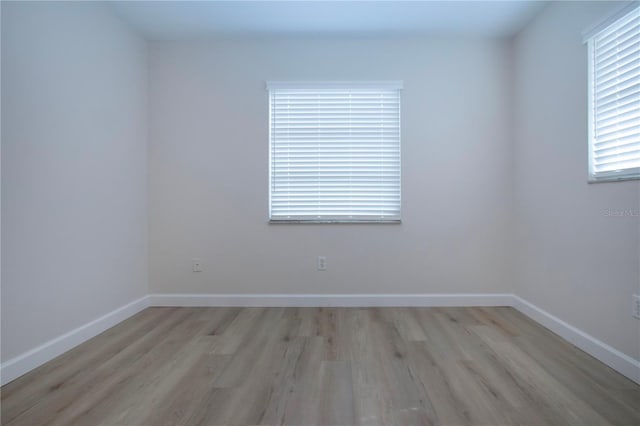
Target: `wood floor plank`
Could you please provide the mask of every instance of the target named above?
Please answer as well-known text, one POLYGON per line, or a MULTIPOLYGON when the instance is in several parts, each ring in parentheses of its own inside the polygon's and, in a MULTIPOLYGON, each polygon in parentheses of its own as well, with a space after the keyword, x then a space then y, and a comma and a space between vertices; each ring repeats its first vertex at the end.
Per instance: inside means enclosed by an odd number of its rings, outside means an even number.
POLYGON ((319 424, 326 425, 355 425, 356 423, 353 386, 351 370, 351 363, 347 361, 323 361, 321 368, 322 385, 320 409, 320 419, 319 424))
MULTIPOLYGON (((300 354, 293 368, 292 374, 293 386, 285 400, 278 405, 284 404, 284 413, 282 418, 277 418, 276 424, 282 424, 287 425, 318 424, 320 416, 320 397, 322 390, 321 386, 323 370, 324 338, 320 336, 301 337, 304 345, 300 354)), ((272 420, 267 414, 264 420, 272 420)))
POLYGON ((552 410, 557 414, 561 414, 565 425, 584 425, 587 418, 589 424, 610 425, 601 414, 583 401, 561 383, 526 353, 522 351, 514 344, 494 329, 486 326, 478 326, 473 329, 492 349, 500 360, 509 367, 514 376, 520 377, 521 386, 526 387, 530 394, 535 394, 540 402, 539 406, 552 410))
POLYGON ((156 403, 166 394, 172 392, 180 379, 202 353, 207 353, 211 344, 207 339, 207 331, 219 321, 218 314, 202 308, 190 308, 191 316, 185 321, 178 325, 175 333, 170 333, 152 350, 132 364, 111 374, 101 388, 104 392, 96 392, 92 395, 82 395, 71 404, 72 410, 68 409, 58 415, 61 424, 77 423, 90 425, 107 424, 141 424, 151 411, 157 408, 156 403), (109 412, 119 413, 115 416, 104 416, 109 412))
POLYGON ((398 415, 402 413, 425 413, 428 420, 427 424, 435 424, 435 413, 434 408, 424 393, 423 385, 417 378, 407 362, 408 350, 408 342, 403 339, 392 318, 390 319, 385 313, 394 311, 383 309, 385 310, 372 310, 372 327, 370 331, 372 338, 372 349, 378 358, 373 362, 381 373, 382 389, 386 390, 385 399, 390 401, 392 413, 398 415))
POLYGON ((456 364, 464 369, 467 376, 463 381, 473 387, 478 400, 485 400, 484 406, 500 407, 499 412, 503 415, 503 419, 492 419, 493 423, 500 420, 500 424, 541 424, 552 423, 561 419, 550 414, 545 417, 546 411, 535 405, 514 379, 512 374, 507 368, 507 364, 499 361, 489 346, 473 331, 476 326, 489 325, 496 335, 508 340, 518 334, 486 311, 483 315, 477 316, 477 308, 456 308, 444 310, 440 309, 436 311, 436 316, 443 330, 461 351, 464 355, 456 364))
POLYGON ((499 315, 499 312, 504 308, 495 308, 474 307, 468 308, 468 312, 481 323, 485 325, 493 326, 501 330, 505 334, 509 336, 514 337, 519 334, 517 328, 512 325, 509 321, 505 320, 503 316, 499 315))
POLYGON ((606 388, 613 389, 637 389, 638 385, 627 378, 617 373, 609 367, 602 363, 596 360, 588 354, 573 345, 567 341, 562 339, 546 328, 541 326, 521 313, 511 308, 497 308, 495 312, 510 322, 521 331, 520 333, 527 340, 531 340, 538 339, 538 343, 542 342, 543 346, 547 343, 552 343, 549 348, 559 353, 563 353, 569 356, 584 372, 606 388))
POLYGON ((430 425, 447 426, 640 425, 640 387, 513 309, 483 308, 150 308, 3 387, 0 392, 0 424, 15 426, 66 425, 94 426, 235 425, 430 425))
POLYGON ((152 381, 154 376, 145 375, 144 371, 154 373, 157 367, 168 361, 167 357, 172 356, 182 343, 186 342, 185 333, 191 324, 188 320, 193 318, 195 314, 192 309, 175 311, 170 322, 162 324, 103 364, 97 365, 86 374, 74 376, 71 380, 15 419, 15 424, 66 424, 76 417, 87 411, 94 405, 110 395, 116 395, 132 382, 139 381, 146 383, 152 381), (49 416, 53 412, 57 416, 49 416))
MULTIPOLYGON (((55 417, 51 418, 50 413, 58 413, 66 408, 80 396, 90 394, 96 388, 98 393, 104 391, 107 380, 113 372, 131 364, 148 352, 154 350, 160 340, 164 339, 166 334, 176 326, 190 316, 192 312, 185 310, 172 310, 167 313, 167 317, 144 335, 110 357, 84 368, 72 369, 64 379, 51 387, 44 395, 40 388, 39 381, 35 381, 37 388, 35 392, 38 396, 34 399, 26 389, 25 393, 29 396, 26 410, 20 406, 19 398, 5 409, 4 393, 2 403, 2 418, 3 424, 12 424, 15 420, 16 424, 45 424, 51 421, 55 421, 55 417)), ((48 381, 45 373, 43 380, 48 381)))
POLYGON ((183 375, 180 380, 171 391, 166 393, 159 402, 156 410, 152 411, 142 423, 148 425, 187 426, 195 423, 193 416, 198 412, 198 408, 205 400, 207 395, 212 394, 216 389, 213 385, 216 378, 224 369, 226 365, 231 359, 231 355, 216 355, 206 352, 200 353, 198 357, 183 375))
POLYGON ((357 333, 354 333, 354 338, 352 342, 352 352, 353 356, 352 369, 352 378, 354 387, 356 423, 360 425, 378 425, 394 423, 391 400, 388 396, 389 390, 385 385, 383 373, 378 364, 379 361, 370 331, 369 318, 363 319, 359 317, 369 317, 366 313, 358 316, 357 333))
MULTIPOLYGON (((452 360, 438 357, 426 342, 411 342, 408 347, 408 358, 412 364, 413 373, 423 383, 426 397, 434 408, 437 424, 448 425, 468 425, 477 424, 481 421, 477 413, 471 409, 465 397, 459 392, 459 388, 452 382, 452 378, 445 364, 455 362, 452 360)), ((456 368, 454 363, 452 369, 456 368)))
POLYGON ((303 359, 303 353, 308 344, 310 338, 304 337, 295 337, 288 341, 285 352, 277 367, 277 371, 275 375, 271 380, 272 386, 269 392, 265 410, 260 419, 260 423, 269 425, 274 424, 283 424, 288 400, 299 385, 296 375, 298 365, 303 359))
POLYGON ((426 338, 423 327, 421 326, 420 321, 416 314, 419 309, 413 308, 389 308, 394 325, 404 340, 409 341, 425 341, 426 338))
POLYGON ((617 395, 603 385, 601 381, 594 379, 594 375, 587 373, 594 369, 594 362, 589 362, 590 366, 583 365, 583 361, 578 357, 573 356, 573 352, 564 351, 562 347, 546 344, 538 338, 517 338, 512 341, 556 379, 566 387, 571 389, 574 394, 590 406, 596 405, 600 406, 600 414, 612 423, 617 424, 632 419, 635 424, 640 425, 640 399, 631 402, 623 397, 624 389, 617 395))
POLYGON ((2 421, 6 424, 36 404, 53 390, 61 389, 73 379, 86 373, 88 367, 102 364, 124 350, 131 344, 162 323, 170 322, 175 309, 152 308, 143 311, 127 321, 121 323, 90 340, 67 352, 27 374, 2 387, 2 421))

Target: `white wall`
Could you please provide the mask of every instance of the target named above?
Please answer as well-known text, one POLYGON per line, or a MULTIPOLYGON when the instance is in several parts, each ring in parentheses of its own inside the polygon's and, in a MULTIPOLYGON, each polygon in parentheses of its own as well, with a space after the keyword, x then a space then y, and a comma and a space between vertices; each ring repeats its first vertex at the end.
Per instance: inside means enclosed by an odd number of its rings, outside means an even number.
POLYGON ((612 217, 606 215, 607 209, 632 210, 639 208, 639 182, 587 184, 587 49, 580 34, 621 6, 615 3, 577 2, 558 2, 550 5, 516 39, 513 46, 515 58, 515 190, 517 266, 516 293, 530 302, 636 359, 640 359, 640 322, 631 317, 631 294, 640 290, 639 263, 639 220, 638 216, 612 217))
POLYGON ((146 45, 113 15, 106 6, 95 3, 20 3, 2 2, 2 13, 2 361, 7 360, 146 294, 148 290, 147 274, 146 141, 146 45))
POLYGON ((508 44, 502 41, 474 39, 296 39, 159 42, 150 44, 150 279, 152 292, 167 293, 428 293, 504 292, 511 290, 510 227, 512 196, 510 172, 511 158, 508 119, 508 44), (268 225, 268 97, 265 80, 387 80, 404 80, 402 104, 403 225, 268 225), (204 273, 192 273, 190 261, 195 257, 203 259, 204 273), (316 256, 327 255, 328 272, 317 272, 316 256))

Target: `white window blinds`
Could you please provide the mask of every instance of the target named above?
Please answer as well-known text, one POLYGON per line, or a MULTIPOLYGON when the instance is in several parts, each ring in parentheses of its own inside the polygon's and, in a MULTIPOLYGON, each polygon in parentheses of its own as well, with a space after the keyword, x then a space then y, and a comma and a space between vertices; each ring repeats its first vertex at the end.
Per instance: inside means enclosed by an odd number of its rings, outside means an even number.
POLYGON ((595 181, 627 179, 640 177, 640 6, 633 9, 588 39, 590 59, 590 96, 591 100, 590 117, 590 179, 595 181))
POLYGON ((270 221, 339 222, 392 222, 400 220, 401 192, 400 131, 400 96, 401 82, 359 83, 287 83, 269 82, 270 114, 270 221))

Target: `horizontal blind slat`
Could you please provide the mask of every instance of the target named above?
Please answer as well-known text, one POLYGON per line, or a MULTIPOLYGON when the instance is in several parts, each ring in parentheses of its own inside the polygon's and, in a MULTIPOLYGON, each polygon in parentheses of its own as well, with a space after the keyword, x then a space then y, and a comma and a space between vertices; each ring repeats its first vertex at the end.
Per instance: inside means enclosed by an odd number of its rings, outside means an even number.
POLYGON ((606 79, 600 79, 595 85, 596 94, 604 93, 612 87, 617 86, 617 88, 622 88, 630 86, 638 82, 638 77, 640 77, 640 66, 636 66, 623 72, 621 69, 613 73, 606 79))
POLYGON ((625 137, 619 137, 616 135, 607 140, 599 140, 597 144, 594 147, 594 152, 598 153, 603 150, 618 147, 622 147, 626 145, 633 144, 640 141, 640 134, 632 134, 625 137))
POLYGON ((613 60, 618 61, 629 54, 638 51, 634 48, 640 41, 640 37, 636 34, 630 35, 632 36, 624 40, 617 40, 609 46, 605 47, 596 46, 597 53, 596 54, 596 58, 603 67, 608 66, 613 60))
POLYGON ((595 41, 601 43, 607 43, 612 39, 624 34, 629 31, 633 31, 633 28, 637 28, 637 22, 635 21, 640 15, 640 9, 634 9, 611 25, 604 29, 594 36, 595 41))

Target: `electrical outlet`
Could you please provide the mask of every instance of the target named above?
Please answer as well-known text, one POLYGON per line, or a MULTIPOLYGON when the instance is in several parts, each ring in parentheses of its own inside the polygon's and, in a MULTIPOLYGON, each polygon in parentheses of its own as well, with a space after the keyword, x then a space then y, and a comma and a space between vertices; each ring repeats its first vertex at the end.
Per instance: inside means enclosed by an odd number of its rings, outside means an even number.
POLYGON ((326 271, 327 267, 327 260, 325 256, 318 256, 317 261, 317 270, 320 271, 326 271))
POLYGON ((632 296, 633 300, 633 308, 632 314, 634 318, 640 319, 640 295, 634 295, 632 296))
POLYGON ((201 259, 197 258, 193 258, 195 259, 192 259, 192 272, 202 272, 202 266, 201 259))

